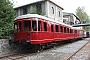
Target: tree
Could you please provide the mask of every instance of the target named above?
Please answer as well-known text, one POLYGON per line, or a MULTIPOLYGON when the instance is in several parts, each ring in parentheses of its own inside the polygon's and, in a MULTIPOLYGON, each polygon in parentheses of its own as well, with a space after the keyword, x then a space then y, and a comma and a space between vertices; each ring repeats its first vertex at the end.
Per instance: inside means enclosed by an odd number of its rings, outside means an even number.
POLYGON ((15 12, 13 8, 13 4, 8 0, 0 0, 0 38, 5 38, 5 36, 6 36, 10 33, 12 32, 13 28, 13 23, 15 15, 15 12))
POLYGON ((34 8, 32 8, 30 12, 30 14, 37 14, 41 15, 42 14, 41 10, 34 8))
MULTIPOLYGON (((89 22, 89 17, 87 13, 85 11, 85 7, 78 7, 76 10, 76 15, 83 21, 89 22)), ((87 32, 89 28, 87 27, 83 27, 87 32)))

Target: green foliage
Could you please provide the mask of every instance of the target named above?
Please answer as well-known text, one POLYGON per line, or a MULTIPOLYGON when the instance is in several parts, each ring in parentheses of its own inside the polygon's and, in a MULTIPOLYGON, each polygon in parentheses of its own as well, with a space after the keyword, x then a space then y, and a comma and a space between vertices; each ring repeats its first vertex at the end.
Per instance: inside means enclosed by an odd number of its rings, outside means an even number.
POLYGON ((31 8, 33 9, 29 12, 32 14, 37 14, 41 15, 42 12, 40 12, 42 11, 35 8, 31 8))
POLYGON ((13 31, 13 23, 15 15, 14 8, 13 10, 12 2, 11 4, 9 0, 0 0, 0 38, 4 38, 10 33, 13 31))
MULTIPOLYGON (((88 15, 85 11, 85 7, 78 7, 76 10, 76 14, 82 21, 86 21, 88 24, 89 20, 90 20, 88 15)), ((87 27, 82 27, 87 31, 90 29, 87 27)))
POLYGON ((85 8, 83 7, 78 7, 76 10, 76 14, 81 20, 85 20, 88 21, 89 19, 89 17, 85 11, 85 8))

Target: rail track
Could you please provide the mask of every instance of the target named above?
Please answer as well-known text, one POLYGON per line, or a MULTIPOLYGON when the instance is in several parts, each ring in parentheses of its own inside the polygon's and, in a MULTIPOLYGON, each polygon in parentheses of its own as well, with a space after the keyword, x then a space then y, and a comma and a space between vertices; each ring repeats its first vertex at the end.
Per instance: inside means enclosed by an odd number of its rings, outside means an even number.
POLYGON ((38 53, 17 53, 13 54, 9 54, 5 56, 1 56, 0 59, 1 60, 8 60, 6 59, 11 60, 16 60, 27 56, 31 56, 36 54, 38 53))
POLYGON ((78 52, 87 45, 90 41, 89 41, 80 48, 76 51, 74 52, 66 58, 65 59, 65 60, 69 60, 78 52))
MULTIPOLYGON (((8 54, 8 55, 2 56, 0 57, 0 60, 6 60, 9 59, 9 60, 17 60, 28 56, 33 56, 33 55, 36 55, 37 53, 40 53, 38 51, 33 53, 25 53, 25 52, 24 53, 21 52, 22 53, 8 54)), ((53 48, 48 48, 43 50, 42 52, 48 51, 48 50, 51 50, 56 48, 56 46, 54 46, 53 48)), ((58 46, 57 46, 58 47, 58 46)))
MULTIPOLYGON (((38 51, 34 53, 30 53, 22 52, 12 54, 8 54, 4 56, 2 56, 1 55, 0 60, 8 60, 6 59, 11 60, 17 60, 28 56, 32 56, 37 54, 38 52, 38 51)), ((59 47, 57 46, 59 45, 55 46, 52 48, 48 48, 43 50, 42 52, 43 52, 54 49, 57 47, 59 47)), ((60 45, 64 45, 63 44, 65 45, 65 43, 61 43, 60 45)))
MULTIPOLYGON (((18 60, 25 57, 30 56, 32 56, 38 54, 38 52, 34 53, 24 53, 26 52, 22 53, 23 52, 19 53, 11 54, 5 56, 1 56, 0 59, 1 60, 18 60)), ((90 42, 90 41, 85 44, 80 48, 78 50, 71 54, 67 57, 66 56, 65 60, 70 60, 71 56, 72 57, 79 51, 86 45, 90 42)), ((56 48, 54 47, 55 48, 51 48, 44 50, 41 52, 39 53, 45 52, 56 48)), ((61 46, 56 46, 57 48, 63 46, 64 45, 68 45, 64 43, 64 44, 59 45, 61 46)))

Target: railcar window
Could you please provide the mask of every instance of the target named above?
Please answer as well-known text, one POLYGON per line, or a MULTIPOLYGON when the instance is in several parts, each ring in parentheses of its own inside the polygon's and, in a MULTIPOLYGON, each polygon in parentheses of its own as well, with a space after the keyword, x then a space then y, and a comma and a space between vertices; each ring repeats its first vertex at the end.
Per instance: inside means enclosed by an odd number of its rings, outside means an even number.
POLYGON ((28 10, 27 7, 24 7, 23 10, 23 16, 25 13, 26 15, 28 10))
POLYGON ((67 28, 67 33, 69 33, 69 28, 67 28))
POLYGON ((22 30, 22 26, 20 21, 18 24, 18 31, 21 32, 22 30))
POLYGON ((18 27, 16 23, 14 25, 14 30, 15 28, 14 32, 17 32, 18 31, 18 27))
POLYGON ((73 29, 70 29, 70 33, 73 33, 73 29))
POLYGON ((56 32, 59 32, 58 27, 58 25, 56 25, 56 32))
POLYGON ((64 27, 64 33, 66 33, 66 27, 64 27))
POLYGON ((84 32, 83 30, 83 34, 84 36, 84 32))
POLYGON ((42 31, 42 28, 41 21, 38 21, 38 31, 42 31))
POLYGON ((54 28, 52 24, 51 27, 51 32, 54 32, 54 28))
POLYGON ((44 22, 44 31, 47 31, 47 24, 48 23, 44 22))
POLYGON ((32 31, 37 31, 36 21, 32 21, 32 31))
POLYGON ((73 30, 72 28, 72 32, 73 34, 73 30))
POLYGON ((77 34, 77 30, 75 30, 75 34, 77 34))
POLYGON ((79 30, 79 34, 82 34, 81 30, 80 32, 79 30))
POLYGON ((63 32, 63 28, 64 27, 60 26, 60 32, 63 32))
POLYGON ((30 24, 31 26, 30 21, 25 21, 24 24, 24 31, 30 31, 30 24))

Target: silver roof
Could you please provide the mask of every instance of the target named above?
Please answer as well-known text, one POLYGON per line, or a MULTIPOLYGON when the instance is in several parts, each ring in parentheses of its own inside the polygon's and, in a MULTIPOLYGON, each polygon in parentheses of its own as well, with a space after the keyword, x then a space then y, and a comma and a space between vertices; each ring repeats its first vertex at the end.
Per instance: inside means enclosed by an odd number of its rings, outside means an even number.
POLYGON ((64 23, 51 19, 44 16, 43 16, 36 14, 25 14, 27 15, 22 15, 15 18, 15 20, 17 20, 27 18, 39 18, 49 21, 59 24, 63 24, 62 25, 70 27, 72 29, 79 29, 74 27, 73 27, 70 25, 68 25, 64 23))

